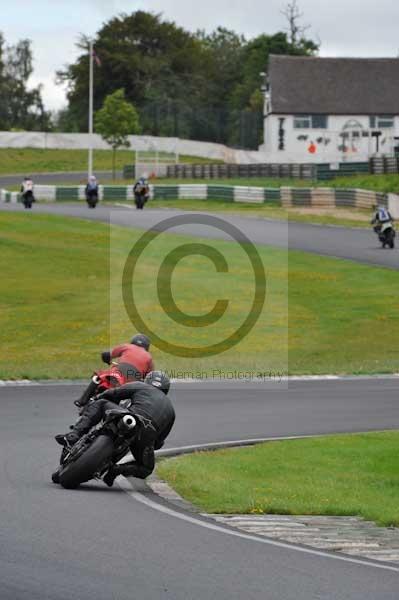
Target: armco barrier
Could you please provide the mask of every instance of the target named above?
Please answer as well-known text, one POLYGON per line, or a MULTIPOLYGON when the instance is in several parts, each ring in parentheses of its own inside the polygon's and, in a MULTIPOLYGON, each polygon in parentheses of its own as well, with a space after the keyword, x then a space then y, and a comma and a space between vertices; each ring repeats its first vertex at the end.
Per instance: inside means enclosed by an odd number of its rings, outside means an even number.
MULTIPOLYGON (((150 197, 154 199, 170 199, 221 200, 227 202, 266 203, 273 203, 287 207, 332 208, 358 208, 371 209, 377 205, 389 206, 387 195, 383 193, 360 189, 329 188, 325 187, 315 188, 294 188, 290 187, 268 188, 249 186, 236 186, 183 184, 185 185, 150 185, 150 197)), ((37 201, 84 201, 84 186, 54 186, 36 185, 34 191, 37 201)), ((99 193, 100 200, 130 202, 134 200, 133 185, 128 186, 100 186, 99 193)), ((15 203, 19 201, 20 192, 10 192, 6 190, 0 190, 0 202, 15 203)))
POLYGON ((2 189, 0 191, 0 202, 5 203, 17 203, 19 200, 19 193, 17 192, 10 192, 6 190, 2 189))
POLYGON ((387 195, 383 193, 360 189, 328 188, 293 188, 283 187, 281 190, 281 203, 285 208, 294 207, 333 208, 347 208, 372 209, 377 205, 388 206, 388 200, 387 195))
POLYGON ((335 165, 329 163, 317 164, 315 168, 315 179, 322 181, 334 179, 336 177, 354 176, 358 174, 367 174, 372 172, 369 162, 342 162, 335 166, 335 165))
MULTIPOLYGON (((272 177, 279 177, 307 179, 314 179, 316 172, 316 165, 310 164, 289 164, 287 163, 277 164, 256 163, 248 164, 224 163, 220 164, 216 163, 212 164, 188 164, 177 164, 167 165, 165 176, 168 178, 183 179, 214 179, 247 178, 272 177)), ((125 165, 123 169, 123 177, 127 179, 135 178, 135 165, 125 165)))
POLYGON ((207 199, 208 195, 208 186, 199 184, 197 185, 178 185, 178 197, 181 199, 189 198, 203 200, 207 199))
POLYGON ((272 177, 279 177, 309 179, 314 179, 316 173, 314 164, 290 164, 286 163, 278 164, 255 163, 249 164, 238 164, 232 163, 230 164, 184 164, 168 165, 167 170, 167 177, 172 178, 186 179, 241 178, 272 177))
MULTIPOLYGON (((287 178, 311 180, 329 180, 338 177, 377 172, 398 172, 398 162, 394 163, 395 159, 379 159, 383 162, 372 168, 372 162, 342 162, 336 165, 328 163, 317 164, 311 163, 280 163, 226 164, 185 164, 167 165, 167 177, 179 179, 194 179, 199 178, 203 179, 256 178, 266 177, 273 178, 287 178), (386 167, 381 167, 382 163, 386 167)), ((124 171, 124 178, 134 177, 134 166, 125 166, 124 171)))
POLYGON ((370 172, 374 174, 395 174, 399 173, 399 154, 394 156, 388 156, 374 157, 370 159, 370 172))

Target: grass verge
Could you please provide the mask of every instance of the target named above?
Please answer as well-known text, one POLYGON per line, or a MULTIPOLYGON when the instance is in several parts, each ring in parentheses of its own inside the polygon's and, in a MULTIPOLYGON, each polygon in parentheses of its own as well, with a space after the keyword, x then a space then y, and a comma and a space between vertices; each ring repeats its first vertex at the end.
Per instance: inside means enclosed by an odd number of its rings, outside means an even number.
POLYGON ((346 177, 338 177, 334 179, 325 181, 313 180, 306 180, 287 178, 241 178, 212 180, 202 179, 187 179, 183 180, 171 179, 164 182, 167 183, 195 183, 250 186, 267 187, 322 187, 358 189, 363 189, 389 193, 399 193, 399 178, 397 174, 377 175, 368 175, 360 174, 346 177))
MULTIPOLYGON (((0 148, 0 174, 17 174, 30 175, 35 173, 81 171, 87 170, 88 151, 76 149, 61 150, 57 149, 15 148, 0 148)), ((93 165, 94 171, 112 170, 112 150, 93 150, 93 165)), ((116 169, 120 170, 126 165, 135 163, 135 154, 133 150, 117 150, 116 155, 116 169)), ((223 162, 197 157, 183 155, 178 158, 183 163, 208 163, 223 162)))
POLYGON ((201 452, 161 462, 157 469, 158 475, 169 482, 182 496, 205 511, 211 513, 233 513, 311 515, 334 515, 359 516, 385 526, 399 526, 399 462, 397 450, 399 442, 399 431, 350 435, 337 435, 320 438, 271 442, 248 448, 201 452))
POLYGON ((246 217, 285 220, 304 223, 342 226, 347 227, 353 227, 370 228, 371 210, 337 208, 333 209, 307 208, 294 208, 286 209, 279 206, 278 202, 269 201, 263 204, 256 204, 233 202, 227 202, 218 200, 166 199, 164 200, 150 200, 149 208, 165 208, 196 211, 207 211, 215 213, 231 214, 246 217))
MULTIPOLYGON (((113 226, 110 238, 108 225, 70 218, 16 212, 0 214, 0 250, 2 258, 2 276, 0 282, 0 335, 4 351, 0 357, 0 378, 31 378, 84 377, 98 365, 99 352, 110 345, 129 338, 134 329, 126 313, 121 296, 121 274, 128 253, 142 232, 113 226)), ((257 247, 266 270, 268 286, 266 305, 255 328, 236 346, 214 357, 198 359, 174 356, 154 348, 155 361, 160 367, 214 376, 213 371, 247 370, 297 374, 306 373, 389 373, 399 371, 399 352, 395 344, 386 342, 399 336, 399 272, 295 251, 288 252, 264 246, 257 247)), ((173 293, 180 309, 190 314, 206 314, 220 297, 232 301, 225 315, 216 325, 202 328, 179 326, 167 316, 159 304, 157 282, 159 267, 166 255, 182 243, 193 242, 193 238, 164 234, 149 246, 138 266, 135 281, 138 309, 155 332, 173 342, 201 346, 230 334, 247 315, 253 299, 253 278, 247 259, 235 243, 215 240, 202 240, 226 256, 229 273, 217 273, 204 256, 183 257, 176 267, 172 280, 173 293)))
MULTIPOLYGON (((211 179, 164 179, 154 180, 153 183, 166 184, 197 184, 250 186, 275 188, 284 187, 323 187, 373 190, 373 191, 399 193, 399 177, 397 174, 377 175, 368 175, 360 174, 346 177, 338 177, 334 179, 325 181, 313 180, 306 180, 290 178, 271 178, 263 177, 241 178, 211 179)), ((125 180, 119 182, 123 184, 125 180)), ((194 158, 191 162, 195 162, 194 158)))

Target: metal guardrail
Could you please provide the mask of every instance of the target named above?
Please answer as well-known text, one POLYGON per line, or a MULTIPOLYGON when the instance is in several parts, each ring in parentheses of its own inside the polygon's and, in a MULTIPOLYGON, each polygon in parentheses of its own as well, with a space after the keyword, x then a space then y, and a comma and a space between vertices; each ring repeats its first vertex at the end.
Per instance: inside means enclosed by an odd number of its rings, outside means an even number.
POLYGON ((374 157, 370 159, 370 172, 377 175, 380 174, 395 174, 399 173, 399 155, 390 157, 388 156, 378 157, 374 157))
MULTIPOLYGON (((302 163, 283 163, 223 164, 179 164, 167 166, 167 178, 182 179, 219 179, 242 178, 282 178, 312 180, 330 180, 340 176, 348 176, 378 172, 397 172, 397 163, 392 167, 394 159, 377 159, 384 162, 376 162, 374 168, 371 162, 346 162, 340 163, 336 166, 329 163, 316 164, 302 163)), ((126 165, 123 170, 123 177, 132 180, 135 176, 135 165, 126 165)))
MULTIPOLYGON (((262 163, 244 164, 223 163, 219 164, 179 164, 167 166, 167 178, 184 179, 213 179, 244 178, 257 178, 261 177, 280 178, 314 179, 315 173, 315 165, 311 164, 266 164, 262 163)), ((135 177, 135 165, 126 165, 123 170, 123 177, 127 179, 131 179, 135 177)))
POLYGON ((190 178, 205 178, 209 179, 226 178, 252 178, 267 177, 313 179, 315 174, 315 168, 313 164, 272 164, 256 163, 254 164, 186 164, 169 165, 167 171, 168 177, 187 179, 190 178))
MULTIPOLYGON (((298 188, 292 187, 270 188, 250 186, 240 186, 193 184, 182 184, 178 185, 150 185, 150 197, 157 200, 176 199, 211 200, 228 202, 265 203, 271 203, 286 207, 341 208, 342 207, 371 209, 376 205, 387 205, 388 201, 387 195, 383 193, 361 189, 351 189, 318 187, 298 188)), ((35 195, 38 201, 84 201, 84 186, 35 186, 35 195)), ((133 185, 128 186, 100 186, 99 194, 101 200, 107 200, 125 202, 134 202, 133 185)), ((0 202, 15 203, 20 200, 20 193, 0 189, 0 202)))
POLYGON ((315 177, 317 180, 324 181, 334 179, 335 177, 350 176, 354 176, 360 174, 366 174, 370 173, 370 167, 369 162, 349 162, 347 163, 340 163, 336 166, 339 168, 332 168, 334 165, 328 163, 316 165, 316 172, 315 177))

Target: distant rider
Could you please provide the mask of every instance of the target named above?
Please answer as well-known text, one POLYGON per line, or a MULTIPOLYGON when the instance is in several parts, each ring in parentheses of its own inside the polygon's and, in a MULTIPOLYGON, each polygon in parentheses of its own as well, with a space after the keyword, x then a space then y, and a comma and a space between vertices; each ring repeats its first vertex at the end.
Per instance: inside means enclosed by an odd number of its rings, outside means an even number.
MULTIPOLYGON (((117 368, 127 380, 142 380, 148 373, 154 369, 153 359, 149 351, 150 345, 150 340, 146 335, 138 333, 134 336, 129 343, 120 344, 109 351, 102 352, 101 356, 103 361, 107 364, 111 364, 112 360, 118 358, 118 363, 117 368)), ((75 401, 75 405, 82 407, 86 405, 89 400, 96 392, 97 388, 97 384, 92 380, 79 399, 75 401)))
POLYGON ((133 189, 135 200, 136 208, 142 210, 145 204, 148 200, 150 196, 150 191, 148 182, 145 177, 141 177, 135 184, 133 189))
POLYGON ((99 191, 99 186, 96 178, 94 175, 90 175, 85 190, 86 201, 87 201, 89 205, 92 203, 97 203, 98 199, 99 191))
POLYGON ((23 198, 24 199, 26 199, 30 195, 33 203, 35 201, 34 196, 34 187, 33 180, 29 177, 25 177, 21 185, 21 187, 20 191, 23 198))
POLYGON ((379 206, 376 211, 375 215, 371 221, 371 224, 375 226, 373 228, 376 234, 379 234, 383 223, 393 222, 394 220, 391 214, 388 209, 382 206, 379 206))
POLYGON ((107 410, 115 409, 115 403, 128 410, 135 416, 137 423, 137 432, 130 449, 135 460, 112 467, 105 475, 103 480, 110 488, 118 475, 130 476, 144 479, 152 473, 155 465, 155 459, 154 450, 161 448, 175 421, 175 413, 172 403, 167 396, 170 386, 170 381, 167 375, 159 371, 155 371, 148 374, 144 382, 133 382, 104 392, 95 398, 95 401, 87 406, 71 432, 56 436, 56 441, 62 445, 68 447, 74 444, 94 426, 104 419, 107 410))

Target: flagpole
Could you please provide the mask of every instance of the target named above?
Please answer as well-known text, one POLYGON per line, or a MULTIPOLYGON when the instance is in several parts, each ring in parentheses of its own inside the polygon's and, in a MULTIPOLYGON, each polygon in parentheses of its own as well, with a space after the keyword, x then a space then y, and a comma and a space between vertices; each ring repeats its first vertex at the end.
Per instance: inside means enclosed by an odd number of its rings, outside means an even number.
POLYGON ((88 160, 88 178, 93 174, 93 116, 93 41, 90 39, 89 48, 90 57, 89 62, 89 115, 88 119, 89 123, 89 137, 88 160))

